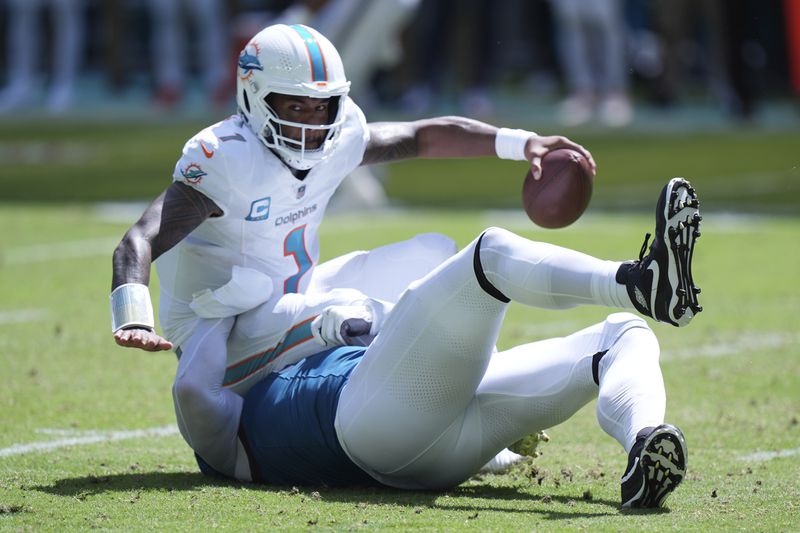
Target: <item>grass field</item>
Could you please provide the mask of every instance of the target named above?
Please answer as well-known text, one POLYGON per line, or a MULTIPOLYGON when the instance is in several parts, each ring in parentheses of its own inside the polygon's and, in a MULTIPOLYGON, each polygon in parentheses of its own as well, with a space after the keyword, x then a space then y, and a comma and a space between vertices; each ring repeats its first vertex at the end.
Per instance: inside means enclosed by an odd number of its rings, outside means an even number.
MULTIPOLYGON (((598 175, 591 210, 640 210, 651 206, 651 191, 667 177, 684 175, 703 188, 705 209, 800 214, 800 163, 796 152, 800 142, 800 130, 734 129, 721 131, 650 132, 646 130, 612 134, 596 130, 575 130, 568 135, 591 149, 598 164, 598 175)), ((0 123, 0 200, 55 203, 152 198, 168 184, 183 143, 205 124, 201 123, 135 122, 121 126, 115 122, 0 123)), ((396 164, 386 170, 388 191, 396 202, 433 207, 514 208, 520 205, 519 194, 526 164, 489 159, 477 161, 412 161, 396 164)))
MULTIPOLYGON (((688 478, 661 513, 623 513, 618 509, 619 483, 626 456, 597 426, 592 404, 568 422, 551 430, 541 457, 507 475, 478 478, 445 493, 257 487, 211 481, 198 474, 191 453, 174 428, 170 387, 176 364, 172 353, 153 354, 117 348, 111 339, 108 312, 111 250, 129 223, 124 212, 110 218, 89 201, 137 198, 162 186, 153 177, 154 160, 174 158, 175 146, 164 146, 178 133, 159 130, 136 147, 153 157, 121 159, 125 143, 109 141, 112 131, 93 131, 66 150, 57 132, 43 142, 45 151, 65 163, 44 165, 13 148, 26 134, 0 127, 6 157, 0 165, 0 228, 0 530, 70 530, 94 528, 124 530, 277 529, 571 530, 737 530, 800 531, 800 295, 795 284, 800 275, 800 219, 790 215, 798 207, 797 134, 747 133, 695 136, 693 143, 674 136, 640 138, 652 155, 664 151, 663 169, 642 164, 642 144, 625 151, 610 139, 596 138, 595 156, 616 170, 596 189, 596 200, 586 217, 565 231, 536 230, 519 214, 481 209, 445 210, 430 208, 372 216, 367 229, 357 216, 332 217, 322 231, 323 258, 436 229, 465 244, 485 226, 496 225, 613 260, 634 256, 653 221, 646 213, 613 210, 625 193, 634 207, 652 204, 665 174, 685 174, 695 181, 706 211, 695 267, 706 311, 685 330, 653 324, 662 346, 662 365, 668 393, 667 419, 685 431, 690 451, 688 478), (726 147, 733 162, 715 165, 704 157, 726 147), (746 201, 759 182, 765 184, 757 206, 746 201), (742 206, 761 214, 733 215, 742 206), (735 175, 731 186, 722 182, 727 174, 735 175), (785 215, 772 217, 770 205, 785 215)), ((606 311, 595 307, 549 313, 513 306, 500 341, 501 347, 571 332, 605 317, 606 311)), ((389 183, 395 197, 412 201, 418 188, 406 184, 437 173, 441 166, 409 163, 392 170, 389 183)), ((428 196, 445 204, 496 207, 513 204, 515 189, 458 199, 438 180, 428 196)), ((458 175, 480 176, 508 170, 488 161, 459 169, 458 175)))

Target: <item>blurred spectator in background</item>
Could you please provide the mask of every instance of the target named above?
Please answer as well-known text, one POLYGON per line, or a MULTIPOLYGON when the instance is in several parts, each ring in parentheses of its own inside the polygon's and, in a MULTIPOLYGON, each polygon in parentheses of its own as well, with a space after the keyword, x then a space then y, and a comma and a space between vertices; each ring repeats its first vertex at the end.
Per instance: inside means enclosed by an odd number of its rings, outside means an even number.
POLYGON ((724 11, 724 32, 723 36, 724 58, 724 66, 727 72, 730 87, 730 91, 726 91, 723 96, 723 104, 727 112, 737 118, 748 120, 752 119, 755 112, 756 102, 756 87, 754 81, 754 73, 748 58, 748 49, 759 55, 763 50, 759 44, 760 52, 750 48, 749 30, 751 26, 747 3, 743 0, 729 0, 724 11))
POLYGON ((612 126, 624 125, 633 118, 628 79, 634 80, 650 102, 665 107, 686 102, 714 102, 735 118, 752 118, 760 97, 788 96, 791 65, 795 70, 795 89, 800 95, 800 0, 765 2, 758 0, 121 0, 0 0, 0 69, 0 113, 45 109, 57 114, 73 107, 77 81, 89 93, 80 100, 82 112, 108 103, 85 78, 104 69, 111 88, 110 103, 139 109, 150 94, 143 88, 153 80, 155 102, 163 108, 173 107, 198 86, 213 105, 207 111, 219 115, 220 105, 232 109, 233 79, 228 69, 249 37, 273 22, 305 23, 327 34, 339 49, 352 77, 352 94, 368 108, 399 101, 410 116, 425 115, 434 107, 479 118, 518 108, 502 90, 521 82, 528 92, 550 101, 563 79, 568 92, 557 117, 568 126, 595 119, 612 126), (119 93, 130 87, 133 98, 121 99, 119 93))
POLYGON ((718 0, 652 0, 654 23, 654 27, 660 39, 662 67, 656 81, 654 97, 659 105, 670 106, 675 104, 683 94, 692 72, 702 72, 708 88, 716 95, 721 96, 726 84, 725 59, 723 33, 723 2, 718 0))
POLYGON ((493 32, 494 27, 493 20, 496 8, 495 4, 488 0, 425 0, 411 26, 411 42, 410 51, 413 82, 402 98, 403 108, 414 116, 427 114, 441 96, 445 94, 448 82, 453 81, 459 107, 464 114, 474 117, 487 117, 495 111, 488 92, 491 75, 493 32))
POLYGON ((83 0, 5 0, 8 15, 6 44, 8 72, 6 86, 0 93, 0 114, 33 105, 39 88, 39 67, 51 65, 52 73, 49 79, 49 89, 45 105, 51 113, 61 113, 67 110, 73 100, 75 79, 77 74, 82 53, 84 35, 83 0), (49 7, 49 22, 53 29, 52 33, 44 31, 40 24, 40 10, 49 7), (47 35, 52 35, 52 53, 49 58, 40 48, 48 43, 47 35))
POLYGON ((596 105, 599 118, 606 126, 617 127, 627 125, 633 118, 633 107, 628 95, 628 71, 625 46, 626 30, 623 18, 621 0, 551 0, 560 66, 565 78, 568 96, 559 106, 559 119, 565 126, 575 126, 591 121, 596 105))
POLYGON ((113 91, 118 92, 123 90, 129 81, 128 76, 130 68, 126 59, 128 55, 127 46, 130 35, 129 30, 131 23, 125 0, 104 0, 101 5, 100 25, 102 30, 103 50, 102 57, 106 70, 107 79, 113 91))
POLYGON ((493 51, 494 62, 499 72, 495 74, 495 82, 503 83, 503 78, 512 82, 522 82, 526 90, 538 96, 550 99, 559 93, 561 84, 555 43, 550 0, 503 0, 504 8, 497 13, 495 20, 497 34, 496 45, 493 51))
POLYGON ((698 72, 704 74, 707 87, 724 109, 737 118, 751 119, 755 108, 756 92, 753 69, 760 60, 756 56, 764 56, 764 47, 751 37, 760 17, 772 10, 767 4, 759 2, 757 6, 743 0, 653 0, 655 20, 655 27, 661 38, 663 53, 663 68, 655 89, 656 103, 668 106, 675 104, 685 93, 691 73, 698 72))
POLYGON ((159 107, 169 108, 177 104, 183 96, 188 75, 186 47, 189 35, 195 39, 200 59, 197 66, 202 70, 202 81, 211 103, 219 108, 232 100, 234 81, 229 74, 231 61, 227 29, 228 25, 223 0, 147 0, 153 28, 151 53, 155 72, 155 102, 159 107), (185 24, 189 19, 193 24, 193 32, 189 33, 185 24))

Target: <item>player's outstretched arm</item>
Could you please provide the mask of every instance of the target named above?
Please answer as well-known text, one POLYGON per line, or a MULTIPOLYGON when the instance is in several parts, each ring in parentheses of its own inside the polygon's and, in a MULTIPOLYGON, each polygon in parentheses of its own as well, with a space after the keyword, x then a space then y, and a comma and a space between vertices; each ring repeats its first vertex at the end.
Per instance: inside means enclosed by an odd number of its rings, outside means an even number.
POLYGON ((171 185, 149 205, 141 217, 127 232, 113 253, 112 304, 112 323, 115 341, 121 346, 140 348, 147 351, 169 350, 173 345, 154 331, 154 321, 148 288, 152 261, 171 248, 209 217, 222 214, 217 205, 203 194, 177 181, 171 185))
POLYGON ((409 122, 378 122, 369 124, 370 138, 361 164, 382 163, 418 157, 423 158, 460 158, 497 156, 506 159, 528 160, 531 164, 534 176, 541 176, 541 159, 550 151, 563 148, 575 149, 586 158, 594 173, 596 166, 590 152, 579 144, 563 136, 540 136, 532 132, 500 128, 475 120, 462 117, 440 117, 409 122))

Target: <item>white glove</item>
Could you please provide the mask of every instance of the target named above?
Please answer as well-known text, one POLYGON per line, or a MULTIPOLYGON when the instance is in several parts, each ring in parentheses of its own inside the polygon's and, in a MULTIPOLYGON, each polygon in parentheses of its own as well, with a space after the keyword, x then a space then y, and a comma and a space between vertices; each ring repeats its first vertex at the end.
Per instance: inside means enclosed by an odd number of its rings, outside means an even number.
POLYGON ((312 333, 318 343, 325 347, 349 345, 366 346, 371 342, 370 334, 373 322, 373 316, 371 310, 365 304, 343 306, 328 306, 313 320, 311 327, 312 333))

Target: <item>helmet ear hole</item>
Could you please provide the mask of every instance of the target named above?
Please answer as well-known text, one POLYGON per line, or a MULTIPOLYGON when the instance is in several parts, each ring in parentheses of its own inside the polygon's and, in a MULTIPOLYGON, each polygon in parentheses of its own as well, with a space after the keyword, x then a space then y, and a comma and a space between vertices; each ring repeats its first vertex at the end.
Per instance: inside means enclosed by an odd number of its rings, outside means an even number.
POLYGON ((242 94, 243 100, 246 110, 247 113, 251 113, 251 108, 247 93, 243 88, 242 90, 242 94))

